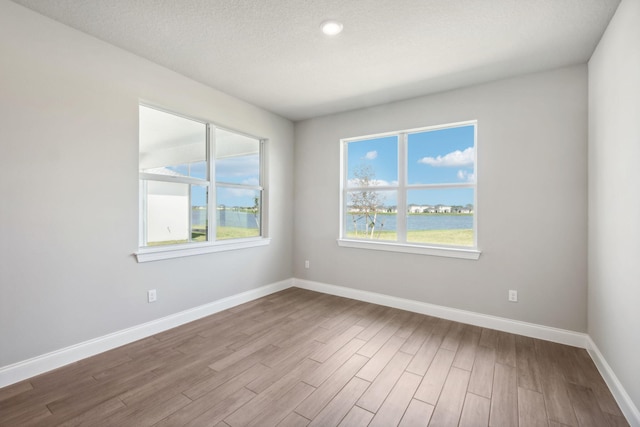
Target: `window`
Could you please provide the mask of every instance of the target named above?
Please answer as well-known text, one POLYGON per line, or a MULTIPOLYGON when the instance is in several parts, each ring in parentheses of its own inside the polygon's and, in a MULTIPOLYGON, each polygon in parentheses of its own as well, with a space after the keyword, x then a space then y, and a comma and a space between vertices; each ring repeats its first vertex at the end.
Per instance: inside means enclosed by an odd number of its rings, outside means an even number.
POLYGON ((341 231, 339 245, 346 246, 478 259, 479 254, 477 249, 476 174, 476 121, 460 123, 342 140, 341 216, 341 231))
POLYGON ((235 243, 222 249, 231 249, 252 246, 264 236, 263 213, 262 209, 264 196, 262 162, 263 141, 257 138, 241 134, 199 121, 141 105, 139 109, 140 118, 139 163, 140 189, 140 250, 137 255, 139 261, 160 259, 215 251, 220 249, 210 249, 223 243, 235 243))

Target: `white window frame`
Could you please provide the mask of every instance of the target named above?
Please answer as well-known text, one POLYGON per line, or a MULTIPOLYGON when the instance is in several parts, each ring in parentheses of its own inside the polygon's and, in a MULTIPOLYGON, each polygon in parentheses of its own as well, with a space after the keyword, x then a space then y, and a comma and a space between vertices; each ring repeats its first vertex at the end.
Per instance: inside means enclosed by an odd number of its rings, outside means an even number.
POLYGON ((475 260, 479 259, 481 252, 478 247, 478 200, 477 189, 478 177, 477 148, 478 144, 477 133, 477 120, 470 120, 461 122, 381 133, 349 138, 341 139, 340 144, 340 216, 338 245, 342 247, 407 253, 475 260), (396 136, 398 145, 398 185, 375 186, 375 191, 397 191, 397 208, 396 227, 398 240, 394 242, 380 240, 358 239, 346 237, 346 217, 349 192, 366 189, 370 191, 372 187, 348 187, 348 152, 347 147, 349 143, 385 137, 396 136), (434 189, 440 188, 474 188, 474 207, 473 218, 474 242, 473 246, 469 247, 432 244, 410 243, 406 241, 406 213, 408 208, 406 195, 409 190, 434 189), (474 126, 474 167, 475 179, 472 183, 412 184, 407 183, 407 152, 409 134, 466 126, 474 126))
MULTIPOLYGON (((267 139, 217 125, 210 121, 204 121, 187 116, 146 103, 140 103, 139 106, 150 108, 200 123, 206 125, 206 141, 207 179, 189 177, 171 176, 143 172, 139 172, 139 249, 135 254, 138 263, 196 255, 249 248, 269 245, 271 240, 268 236, 267 213, 266 164, 266 151, 267 139), (217 210, 215 170, 215 129, 219 129, 258 140, 260 145, 259 185, 250 185, 221 183, 220 186, 256 190, 260 192, 260 236, 243 238, 216 240, 217 222, 216 214, 217 210), (144 187, 148 180, 176 183, 200 185, 208 187, 207 210, 208 221, 207 236, 207 241, 201 242, 189 242, 171 245, 146 246, 145 226, 146 208, 144 187)), ((191 215, 189 215, 189 226, 191 222, 191 215)))

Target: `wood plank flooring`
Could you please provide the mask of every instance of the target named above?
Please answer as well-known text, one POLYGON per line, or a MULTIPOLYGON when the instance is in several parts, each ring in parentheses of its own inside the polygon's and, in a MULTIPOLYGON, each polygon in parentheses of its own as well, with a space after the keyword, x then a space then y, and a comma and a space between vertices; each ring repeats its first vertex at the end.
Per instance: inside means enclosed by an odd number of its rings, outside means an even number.
POLYGON ((292 288, 1 389, 0 394, 0 426, 9 426, 333 426, 621 426, 628 425, 598 371, 585 350, 333 296, 292 288))

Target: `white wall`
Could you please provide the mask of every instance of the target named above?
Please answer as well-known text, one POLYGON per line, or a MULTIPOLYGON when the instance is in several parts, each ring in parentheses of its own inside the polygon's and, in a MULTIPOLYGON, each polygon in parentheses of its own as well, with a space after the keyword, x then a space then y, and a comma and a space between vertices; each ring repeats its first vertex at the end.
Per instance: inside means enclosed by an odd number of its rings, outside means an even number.
POLYGON ((640 0, 623 0, 613 18, 589 63, 589 265, 589 289, 588 332, 637 408, 640 408, 640 189, 638 175, 638 162, 640 155, 640 0))
POLYGON ((585 333, 587 325, 587 235, 587 70, 585 64, 414 99, 296 123, 294 245, 294 270, 297 278, 353 288, 585 333), (478 238, 482 255, 478 261, 465 260, 338 247, 336 243, 339 229, 339 139, 348 137, 462 121, 478 119, 478 238), (520 303, 508 303, 508 289, 519 290, 520 303), (304 260, 310 260, 310 269, 304 269, 304 260))
POLYGON ((8 1, 0 1, 0 367, 258 287, 292 277, 292 229, 293 123, 41 16, 8 1), (138 244, 138 104, 140 100, 269 139, 269 206, 271 246, 140 264, 132 256, 138 244), (158 302, 147 304, 145 291, 154 288, 158 290, 158 302))

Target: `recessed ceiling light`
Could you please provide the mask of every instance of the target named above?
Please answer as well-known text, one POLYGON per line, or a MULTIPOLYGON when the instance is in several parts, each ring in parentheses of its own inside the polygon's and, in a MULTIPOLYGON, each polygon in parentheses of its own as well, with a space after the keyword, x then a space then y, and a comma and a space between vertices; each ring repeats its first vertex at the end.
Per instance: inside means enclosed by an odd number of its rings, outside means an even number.
POLYGON ((339 34, 342 30, 343 28, 343 24, 334 20, 327 20, 322 23, 321 26, 322 31, 325 35, 332 36, 339 34))

